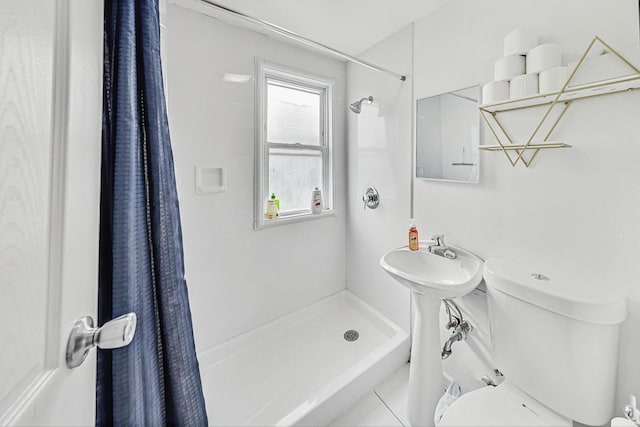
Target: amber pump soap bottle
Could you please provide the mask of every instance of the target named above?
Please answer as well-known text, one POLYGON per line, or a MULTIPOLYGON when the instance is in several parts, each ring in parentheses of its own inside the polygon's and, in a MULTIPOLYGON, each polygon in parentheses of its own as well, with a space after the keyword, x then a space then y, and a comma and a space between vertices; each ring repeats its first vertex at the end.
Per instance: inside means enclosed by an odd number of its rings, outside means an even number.
POLYGON ((412 251, 417 251, 419 248, 418 235, 418 231, 417 229, 413 218, 410 219, 410 224, 408 234, 408 248, 412 251))

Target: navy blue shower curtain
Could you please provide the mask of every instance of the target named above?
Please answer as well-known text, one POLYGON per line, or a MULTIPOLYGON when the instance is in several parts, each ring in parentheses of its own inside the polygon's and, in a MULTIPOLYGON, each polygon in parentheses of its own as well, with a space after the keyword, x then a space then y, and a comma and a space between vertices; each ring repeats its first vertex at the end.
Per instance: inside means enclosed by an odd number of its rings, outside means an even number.
POLYGON ((207 419, 195 346, 184 269, 181 227, 160 60, 160 36, 158 0, 105 0, 104 30, 104 86, 99 286, 99 325, 124 313, 135 312, 139 319, 133 343, 126 348, 98 352, 96 425, 101 426, 152 426, 175 425, 206 426, 207 419))

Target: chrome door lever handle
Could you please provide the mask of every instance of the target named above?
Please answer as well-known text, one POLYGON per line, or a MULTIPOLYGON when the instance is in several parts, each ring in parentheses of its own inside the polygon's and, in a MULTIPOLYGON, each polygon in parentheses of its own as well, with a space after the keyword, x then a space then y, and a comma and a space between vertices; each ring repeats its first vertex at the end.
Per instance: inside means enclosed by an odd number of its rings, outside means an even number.
POLYGON ((133 339, 136 330, 137 318, 136 314, 132 312, 118 317, 106 323, 102 327, 94 328, 94 319, 90 316, 85 316, 77 321, 71 331, 67 345, 66 356, 66 364, 71 369, 80 366, 86 358, 89 351, 95 346, 104 349, 111 349, 120 348, 128 345, 133 339))

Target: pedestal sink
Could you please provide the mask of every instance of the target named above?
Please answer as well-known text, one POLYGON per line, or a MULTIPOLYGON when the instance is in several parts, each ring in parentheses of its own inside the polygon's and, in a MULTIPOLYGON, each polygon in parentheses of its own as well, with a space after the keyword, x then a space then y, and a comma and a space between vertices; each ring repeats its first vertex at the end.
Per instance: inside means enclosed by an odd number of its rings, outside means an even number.
POLYGON ((415 314, 413 331, 409 386, 408 419, 412 426, 433 426, 435 408, 439 399, 443 392, 441 350, 438 321, 441 299, 458 297, 468 294, 481 282, 483 261, 472 253, 455 246, 447 247, 457 256, 453 259, 429 252, 427 242, 421 242, 421 247, 425 248, 418 251, 411 251, 406 247, 393 250, 385 254, 380 260, 381 267, 402 285, 410 289, 412 293, 415 314))

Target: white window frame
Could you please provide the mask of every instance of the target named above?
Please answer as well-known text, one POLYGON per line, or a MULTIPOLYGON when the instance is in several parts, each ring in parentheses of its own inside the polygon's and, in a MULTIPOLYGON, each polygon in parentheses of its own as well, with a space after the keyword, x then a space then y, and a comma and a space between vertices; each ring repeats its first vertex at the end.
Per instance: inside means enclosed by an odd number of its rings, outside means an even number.
MULTIPOLYGON (((254 229, 258 230, 269 227, 322 218, 335 215, 334 207, 333 172, 333 80, 267 62, 258 58, 255 61, 255 164, 254 187, 254 229), (322 152, 323 166, 323 186, 322 190, 323 206, 322 212, 318 214, 312 214, 310 210, 295 211, 282 213, 277 219, 269 220, 265 219, 265 206, 269 191, 269 148, 283 148, 289 150, 299 150, 303 151, 316 150, 322 152), (275 143, 267 141, 267 89, 269 80, 274 80, 286 87, 290 87, 321 94, 320 119, 320 137, 319 146, 315 145, 291 144, 275 143)), ((308 197, 311 204, 311 190, 308 197)))

